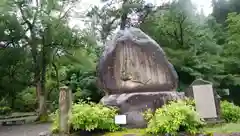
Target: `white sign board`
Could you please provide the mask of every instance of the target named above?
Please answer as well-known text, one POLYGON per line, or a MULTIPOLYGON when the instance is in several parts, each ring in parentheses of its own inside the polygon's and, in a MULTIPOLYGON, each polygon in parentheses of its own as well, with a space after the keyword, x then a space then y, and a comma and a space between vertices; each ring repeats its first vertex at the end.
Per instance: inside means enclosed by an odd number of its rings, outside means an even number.
POLYGON ((215 101, 214 96, 213 89, 211 84, 207 84, 209 85, 197 85, 193 86, 193 91, 194 99, 196 103, 196 109, 199 114, 201 118, 216 118, 217 116, 215 101))
POLYGON ((115 124, 123 125, 127 124, 126 117, 126 115, 116 115, 115 118, 115 124))

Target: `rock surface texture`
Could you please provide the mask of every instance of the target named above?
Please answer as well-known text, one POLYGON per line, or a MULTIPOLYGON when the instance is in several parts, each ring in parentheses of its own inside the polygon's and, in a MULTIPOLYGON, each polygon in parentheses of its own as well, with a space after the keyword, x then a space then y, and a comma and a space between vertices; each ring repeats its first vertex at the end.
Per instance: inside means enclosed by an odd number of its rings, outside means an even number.
POLYGON ((97 67, 98 74, 99 78, 98 82, 99 86, 103 89, 109 94, 121 93, 142 92, 150 92, 171 91, 175 91, 177 87, 178 81, 178 77, 176 72, 172 65, 167 59, 164 52, 160 46, 152 39, 138 28, 127 28, 127 29, 119 31, 111 41, 107 43, 106 47, 97 67))
POLYGON ((146 126, 146 122, 143 117, 142 113, 148 109, 155 111, 155 109, 160 107, 168 102, 168 101, 181 99, 184 98, 184 94, 176 92, 178 81, 178 77, 176 71, 167 59, 164 52, 160 46, 152 39, 138 28, 127 28, 127 29, 119 31, 115 36, 112 41, 108 43, 104 52, 101 58, 97 67, 98 75, 98 85, 106 92, 106 96, 102 98, 101 102, 105 105, 110 106, 117 106, 120 110, 120 114, 127 115, 127 125, 124 127, 135 128, 141 128, 146 126))
POLYGON ((101 103, 105 105, 118 107, 120 111, 120 114, 126 115, 127 117, 127 123, 126 127, 131 128, 142 128, 146 127, 146 122, 141 114, 148 109, 150 109, 155 110, 155 109, 160 107, 172 100, 176 100, 183 99, 184 97, 184 93, 174 92, 146 92, 144 93, 131 93, 117 94, 106 96, 105 96, 101 99, 101 103))

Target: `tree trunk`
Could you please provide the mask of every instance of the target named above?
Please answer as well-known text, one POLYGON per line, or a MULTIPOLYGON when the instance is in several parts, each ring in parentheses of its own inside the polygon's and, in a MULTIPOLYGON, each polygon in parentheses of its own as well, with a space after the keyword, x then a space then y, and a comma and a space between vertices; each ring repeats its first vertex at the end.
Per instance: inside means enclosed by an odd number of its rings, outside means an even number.
POLYGON ((41 79, 39 83, 40 83, 39 100, 39 115, 37 119, 37 121, 41 121, 44 122, 48 121, 47 106, 47 102, 46 104, 47 100, 46 101, 47 97, 47 94, 45 86, 46 80, 46 73, 47 65, 46 58, 45 49, 46 48, 42 47, 41 62, 41 74, 40 79, 41 79))
POLYGON ((48 117, 47 112, 46 95, 45 89, 45 85, 43 84, 46 84, 41 81, 43 80, 38 80, 40 81, 37 81, 36 87, 37 91, 38 107, 38 119, 37 117, 36 121, 47 121, 48 117))
POLYGON ((54 68, 56 75, 57 87, 59 90, 60 87, 59 74, 57 66, 54 62, 52 64, 54 68))
POLYGON ((46 100, 44 94, 41 94, 39 97, 39 113, 40 115, 45 113, 46 109, 45 111, 46 107, 46 100))
MULTIPOLYGON (((33 43, 32 45, 32 50, 31 50, 33 61, 34 65, 33 63, 34 69, 34 79, 36 91, 36 95, 38 107, 37 111, 39 115, 40 115, 41 108, 42 106, 40 105, 42 105, 41 101, 42 101, 40 97, 42 92, 41 80, 41 76, 40 63, 38 56, 38 51, 37 53, 36 47, 33 43)), ((40 120, 40 116, 36 119, 37 121, 40 120)))
MULTIPOLYGON (((39 104, 41 91, 41 84, 40 79, 36 79, 36 85, 35 83, 36 91, 37 98, 38 106, 39 104)), ((37 107, 39 108, 40 106, 37 107)))
POLYGON ((15 105, 16 95, 15 93, 12 93, 17 91, 12 90, 14 91, 11 93, 12 96, 10 97, 12 98, 11 101, 11 105, 12 109, 15 109, 15 105))
POLYGON ((44 121, 42 122, 48 121, 47 106, 46 102, 46 98, 45 94, 41 93, 41 95, 39 97, 39 114, 37 122, 38 121, 44 121))

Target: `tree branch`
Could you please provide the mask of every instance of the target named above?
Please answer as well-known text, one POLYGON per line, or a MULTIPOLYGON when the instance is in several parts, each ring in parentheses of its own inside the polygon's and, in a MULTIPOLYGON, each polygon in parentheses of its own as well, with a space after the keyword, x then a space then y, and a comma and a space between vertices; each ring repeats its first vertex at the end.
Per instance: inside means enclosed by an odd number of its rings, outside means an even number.
POLYGON ((22 8, 22 6, 23 4, 19 2, 15 4, 18 6, 18 7, 20 11, 22 18, 27 25, 29 30, 32 31, 33 26, 29 20, 28 20, 24 14, 24 12, 22 8))
POLYGON ((166 34, 170 36, 176 40, 178 44, 182 45, 181 44, 181 43, 178 36, 176 28, 173 33, 173 34, 167 31, 166 30, 166 34))
POLYGON ((57 84, 57 88, 61 87, 60 86, 59 80, 59 76, 58 73, 59 75, 58 71, 57 66, 53 61, 52 65, 54 68, 56 76, 57 84))
POLYGON ((123 0, 122 11, 123 9, 121 19, 120 29, 123 30, 124 30, 127 22, 128 9, 126 7, 127 0, 123 0))
POLYGON ((183 47, 184 43, 184 38, 183 25, 184 22, 187 17, 186 16, 182 14, 181 19, 179 23, 180 35, 180 45, 182 45, 183 47))

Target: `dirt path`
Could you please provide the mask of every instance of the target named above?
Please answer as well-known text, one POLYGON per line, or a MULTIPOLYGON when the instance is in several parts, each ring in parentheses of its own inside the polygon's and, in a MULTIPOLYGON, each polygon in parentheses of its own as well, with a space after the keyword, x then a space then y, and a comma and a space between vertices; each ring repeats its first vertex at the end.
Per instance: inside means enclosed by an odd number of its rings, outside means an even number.
POLYGON ((28 124, 22 125, 6 126, 1 126, 0 124, 0 136, 39 136, 37 135, 41 132, 49 131, 50 125, 52 124, 46 123, 42 124, 28 124))

